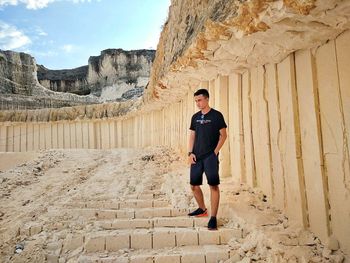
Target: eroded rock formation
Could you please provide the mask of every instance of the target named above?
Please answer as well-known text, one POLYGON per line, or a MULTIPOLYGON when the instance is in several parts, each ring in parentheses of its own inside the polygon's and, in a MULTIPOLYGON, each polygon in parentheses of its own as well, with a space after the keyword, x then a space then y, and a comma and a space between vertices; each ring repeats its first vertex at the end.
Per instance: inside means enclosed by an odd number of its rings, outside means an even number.
POLYGON ((75 94, 58 92, 52 91, 39 84, 37 77, 37 67, 35 59, 28 54, 9 51, 0 51, 0 101, 1 109, 26 109, 50 107, 72 106, 82 104, 98 103, 99 99, 95 96, 79 96, 75 94))
POLYGON ((85 104, 130 100, 141 96, 148 83, 150 71, 155 52, 154 50, 139 50, 125 51, 121 49, 108 49, 101 52, 101 56, 93 56, 89 58, 89 64, 75 69, 54 70, 50 70, 41 65, 36 65, 35 59, 28 54, 9 51, 0 51, 0 94, 4 94, 0 97, 1 109, 16 110, 42 108, 55 108, 85 104))
POLYGON ((34 58, 29 55, 24 53, 20 53, 9 51, 0 51, 0 93, 5 94, 11 94, 32 95, 34 89, 36 84, 35 76, 32 75, 36 71, 36 66, 34 58))
POLYGON ((52 70, 48 69, 42 65, 38 65, 37 75, 40 84, 49 89, 54 91, 63 92, 67 92, 76 94, 81 95, 86 95, 91 93, 91 90, 88 84, 87 79, 88 66, 84 66, 72 69, 52 70))
POLYGON ((51 90, 63 92, 68 92, 83 95, 91 94, 100 97, 102 101, 112 101, 124 99, 129 99, 140 96, 148 82, 151 68, 155 53, 155 50, 139 50, 125 51, 121 49, 108 49, 102 51, 100 56, 92 56, 89 58, 88 65, 73 69, 67 70, 49 70, 42 66, 38 67, 38 79, 40 84, 51 90))
POLYGON ((149 88, 144 96, 144 102, 143 109, 160 108, 172 101, 178 101, 187 91, 189 86, 195 87, 199 85, 200 81, 213 79, 219 74, 227 75, 234 72, 240 73, 249 68, 260 65, 279 62, 295 50, 317 47, 328 40, 333 39, 342 32, 350 27, 350 1, 324 0, 316 1, 312 0, 298 1, 291 0, 267 1, 224 1, 220 0, 206 1, 173 0, 170 9, 168 19, 161 34, 154 63, 152 70, 149 88))

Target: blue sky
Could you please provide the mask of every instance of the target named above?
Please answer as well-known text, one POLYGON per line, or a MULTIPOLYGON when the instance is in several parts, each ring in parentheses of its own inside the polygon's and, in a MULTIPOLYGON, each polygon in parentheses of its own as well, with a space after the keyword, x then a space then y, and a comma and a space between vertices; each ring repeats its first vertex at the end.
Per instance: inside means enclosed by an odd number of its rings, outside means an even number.
POLYGON ((109 48, 122 48, 126 50, 139 49, 156 49, 161 29, 167 17, 170 0, 39 0, 0 0, 0 49, 5 50, 23 51, 34 56, 38 64, 42 64, 51 69, 64 69, 87 65, 89 56, 99 55, 101 50, 109 48))

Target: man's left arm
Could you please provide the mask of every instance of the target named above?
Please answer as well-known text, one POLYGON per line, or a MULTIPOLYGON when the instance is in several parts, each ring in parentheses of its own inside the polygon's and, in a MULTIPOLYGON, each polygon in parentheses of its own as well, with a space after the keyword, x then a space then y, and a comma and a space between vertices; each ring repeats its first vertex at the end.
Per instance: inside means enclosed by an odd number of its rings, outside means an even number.
POLYGON ((217 156, 219 152, 225 141, 227 137, 227 133, 226 128, 223 128, 219 130, 220 134, 219 140, 217 145, 214 151, 214 152, 217 156))

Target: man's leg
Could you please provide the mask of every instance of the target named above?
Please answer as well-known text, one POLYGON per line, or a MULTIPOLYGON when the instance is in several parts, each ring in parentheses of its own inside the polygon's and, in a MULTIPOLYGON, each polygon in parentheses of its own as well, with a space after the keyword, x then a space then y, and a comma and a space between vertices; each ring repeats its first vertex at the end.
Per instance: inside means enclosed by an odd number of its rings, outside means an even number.
POLYGON ((195 198, 199 208, 194 211, 189 213, 188 215, 191 216, 200 216, 200 217, 208 215, 207 210, 205 206, 203 194, 202 189, 201 191, 200 185, 202 185, 203 173, 203 165, 202 161, 198 160, 197 160, 196 164, 191 164, 190 181, 191 189, 195 198))
POLYGON ((205 210, 206 207, 205 206, 204 200, 203 193, 199 185, 191 185, 191 189, 196 200, 199 207, 200 208, 204 210, 205 210))
POLYGON ((190 181, 191 189, 199 207, 200 208, 204 210, 205 208, 203 193, 200 187, 201 184, 202 186, 203 175, 204 169, 202 160, 197 160, 197 162, 196 163, 191 165, 190 174, 190 181))
POLYGON ((216 217, 218 210, 219 205, 220 193, 219 187, 218 185, 214 186, 210 185, 210 189, 211 197, 210 195, 211 201, 211 216, 216 217))
POLYGON ((211 197, 211 216, 209 221, 208 222, 208 229, 211 230, 216 230, 217 228, 217 221, 216 216, 218 211, 220 195, 219 186, 220 182, 219 173, 219 164, 218 155, 217 157, 215 153, 213 153, 205 159, 203 163, 204 163, 204 168, 207 178, 208 183, 210 187, 211 197))

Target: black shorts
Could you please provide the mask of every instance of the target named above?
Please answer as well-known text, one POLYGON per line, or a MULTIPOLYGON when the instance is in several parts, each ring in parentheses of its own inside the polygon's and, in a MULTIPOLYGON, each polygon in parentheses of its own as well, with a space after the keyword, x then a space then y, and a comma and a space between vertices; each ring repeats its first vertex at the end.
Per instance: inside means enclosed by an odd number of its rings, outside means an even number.
POLYGON ((214 152, 202 160, 197 160, 195 164, 191 164, 190 171, 190 184, 193 185, 202 185, 203 179, 203 172, 205 172, 207 179, 208 184, 214 186, 220 184, 219 173, 219 160, 217 155, 214 152))

